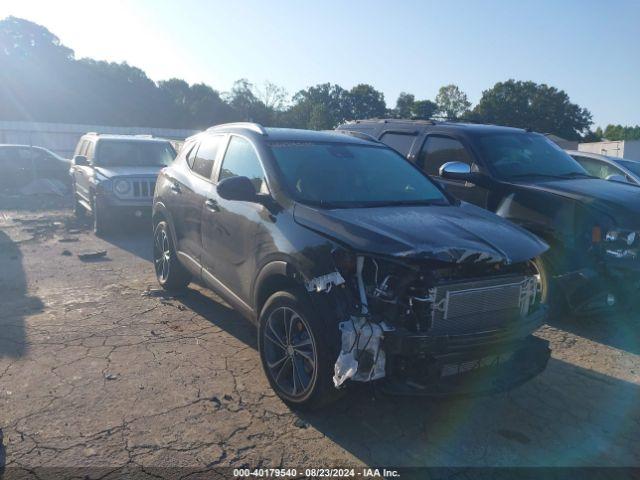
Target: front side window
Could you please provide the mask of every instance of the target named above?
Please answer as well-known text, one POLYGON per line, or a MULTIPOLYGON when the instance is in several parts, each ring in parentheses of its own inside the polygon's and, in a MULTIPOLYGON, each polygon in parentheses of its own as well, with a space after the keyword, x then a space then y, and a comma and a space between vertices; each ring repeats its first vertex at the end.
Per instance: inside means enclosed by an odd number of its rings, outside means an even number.
POLYGON ((300 142, 271 142, 270 147, 287 189, 295 200, 327 208, 350 208, 410 204, 450 204, 443 193, 424 175, 394 150, 385 147, 342 143, 300 142))
POLYGON ((187 161, 194 172, 208 179, 210 179, 218 153, 223 144, 225 137, 222 135, 208 136, 201 142, 199 147, 195 147, 187 154, 187 161))
POLYGON ((120 140, 101 140, 98 145, 96 155, 96 165, 106 167, 129 166, 133 167, 140 166, 167 166, 171 164, 176 156, 175 151, 169 142, 152 142, 120 140))
POLYGON ((424 169, 427 174, 436 176, 439 175, 439 170, 442 165, 449 162, 461 162, 470 166, 474 163, 469 153, 461 142, 452 138, 440 136, 428 136, 420 153, 418 159, 418 164, 424 169))
POLYGON ((262 193, 266 193, 266 184, 261 163, 253 147, 250 142, 240 137, 232 136, 228 145, 221 168, 219 180, 236 176, 245 176, 251 180, 257 192, 262 193))
POLYGON ((640 163, 639 161, 627 160, 618 160, 623 167, 630 171, 634 174, 640 176, 640 163))
POLYGON ((483 135, 476 141, 485 161, 491 168, 497 177, 505 180, 514 179, 522 179, 539 177, 544 178, 578 178, 591 176, 569 155, 556 144, 549 140, 545 136, 535 133, 521 132, 523 133, 504 133, 483 135))

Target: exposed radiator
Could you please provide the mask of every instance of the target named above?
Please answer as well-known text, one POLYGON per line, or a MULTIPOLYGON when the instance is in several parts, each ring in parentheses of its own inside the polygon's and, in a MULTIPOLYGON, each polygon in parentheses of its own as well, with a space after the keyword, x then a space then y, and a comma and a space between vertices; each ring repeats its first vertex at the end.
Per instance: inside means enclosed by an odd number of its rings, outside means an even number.
POLYGON ((515 276, 510 276, 475 281, 455 283, 438 286, 430 290, 430 295, 432 300, 431 323, 430 334, 459 334, 489 331, 505 327, 509 322, 515 321, 528 313, 530 306, 534 303, 537 289, 535 277, 515 276))

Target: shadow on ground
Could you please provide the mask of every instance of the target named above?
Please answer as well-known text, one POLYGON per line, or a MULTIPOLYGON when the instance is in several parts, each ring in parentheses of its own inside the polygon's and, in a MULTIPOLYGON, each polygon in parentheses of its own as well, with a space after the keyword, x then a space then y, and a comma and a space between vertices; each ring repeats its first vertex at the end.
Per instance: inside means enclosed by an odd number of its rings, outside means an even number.
POLYGON ((43 304, 39 298, 28 295, 26 277, 22 261, 22 253, 19 247, 5 232, 0 230, 0 254, 3 267, 0 271, 0 303, 3 307, 0 311, 0 357, 20 357, 26 354, 27 347, 26 338, 25 317, 43 310, 43 304))

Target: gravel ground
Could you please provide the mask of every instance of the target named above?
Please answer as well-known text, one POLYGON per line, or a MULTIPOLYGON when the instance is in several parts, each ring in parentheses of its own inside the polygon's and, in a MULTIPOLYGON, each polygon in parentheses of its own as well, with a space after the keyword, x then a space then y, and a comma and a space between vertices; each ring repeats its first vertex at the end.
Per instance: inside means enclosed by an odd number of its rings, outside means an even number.
POLYGON ((0 210, 0 425, 4 436, 4 449, 0 448, 0 464, 14 471, 46 466, 72 467, 185 466, 202 469, 218 466, 274 467, 391 465, 405 466, 640 466, 640 333, 638 317, 564 320, 541 328, 537 335, 549 339, 554 353, 545 373, 508 394, 466 399, 432 400, 376 396, 370 388, 357 389, 323 412, 300 415, 287 408, 270 389, 259 364, 254 328, 213 294, 193 284, 182 298, 165 296, 155 288, 148 228, 133 228, 107 239, 96 238, 85 225, 77 225, 69 210, 4 210, 0 210), (107 250, 105 258, 82 262, 76 254, 88 250, 107 250))

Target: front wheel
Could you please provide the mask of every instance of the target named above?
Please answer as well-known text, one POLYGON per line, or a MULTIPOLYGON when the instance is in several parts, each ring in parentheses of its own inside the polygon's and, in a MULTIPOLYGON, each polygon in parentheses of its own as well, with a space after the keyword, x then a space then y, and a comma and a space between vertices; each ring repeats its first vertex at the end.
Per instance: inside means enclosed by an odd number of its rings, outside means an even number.
POLYGON ((154 227, 154 235, 153 256, 156 275, 158 282, 163 289, 171 291, 176 291, 184 289, 191 282, 191 275, 178 260, 168 225, 166 221, 161 221, 154 227))
POLYGON ((332 360, 326 332, 323 324, 314 312, 306 293, 293 291, 278 291, 268 299, 261 312, 259 322, 259 349, 264 371, 271 386, 278 396, 291 407, 303 409, 317 409, 338 397, 338 391, 333 386, 331 376, 335 359, 332 360))
POLYGON ((550 262, 540 257, 536 257, 531 263, 534 273, 538 279, 539 291, 542 304, 547 304, 549 311, 550 320, 560 320, 563 315, 567 313, 568 307, 567 303, 554 276, 553 270, 550 262))
POLYGON ((108 213, 106 208, 102 204, 101 202, 94 198, 92 203, 93 219, 93 230, 96 235, 102 236, 108 233, 111 229, 111 220, 108 213))

